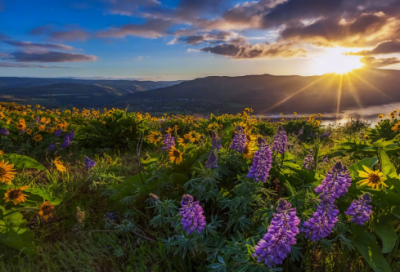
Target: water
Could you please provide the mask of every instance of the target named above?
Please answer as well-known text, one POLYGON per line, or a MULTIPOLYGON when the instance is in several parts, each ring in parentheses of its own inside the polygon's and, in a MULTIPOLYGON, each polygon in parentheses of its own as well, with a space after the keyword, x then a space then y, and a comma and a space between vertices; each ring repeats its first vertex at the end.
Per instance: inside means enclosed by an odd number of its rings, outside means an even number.
MULTIPOLYGON (((328 112, 321 112, 324 121, 323 123, 324 125, 331 124, 333 125, 338 124, 344 124, 352 120, 361 120, 366 121, 373 126, 374 126, 380 121, 379 114, 383 114, 387 119, 389 116, 389 114, 395 110, 399 112, 400 108, 400 101, 395 103, 387 104, 383 105, 360 108, 349 109, 341 111, 338 115, 336 113, 328 112)), ((292 114, 286 114, 282 114, 284 115, 274 114, 268 116, 273 120, 278 120, 284 116, 289 119, 295 116, 292 114)), ((303 115, 307 117, 311 115, 317 113, 298 113, 296 118, 302 117, 303 115)))

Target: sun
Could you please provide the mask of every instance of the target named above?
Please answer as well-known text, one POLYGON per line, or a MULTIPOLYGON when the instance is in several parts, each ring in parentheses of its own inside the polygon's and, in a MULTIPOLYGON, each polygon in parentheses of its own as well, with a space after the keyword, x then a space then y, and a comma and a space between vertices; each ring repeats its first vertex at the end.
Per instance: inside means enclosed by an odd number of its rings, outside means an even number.
POLYGON ((343 54, 349 50, 345 48, 341 48, 337 47, 338 48, 332 48, 328 49, 322 54, 315 58, 311 62, 311 67, 313 74, 320 75, 329 73, 344 74, 352 71, 352 70, 361 68, 364 64, 360 62, 361 56, 351 56, 343 54))

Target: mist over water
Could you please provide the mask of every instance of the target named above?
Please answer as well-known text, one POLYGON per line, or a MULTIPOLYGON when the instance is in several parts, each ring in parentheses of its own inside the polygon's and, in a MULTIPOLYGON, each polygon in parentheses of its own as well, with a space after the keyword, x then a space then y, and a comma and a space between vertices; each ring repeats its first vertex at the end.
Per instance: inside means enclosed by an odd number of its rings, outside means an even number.
MULTIPOLYGON (((354 108, 341 111, 338 115, 336 112, 320 112, 323 116, 323 125, 330 124, 334 125, 337 124, 344 124, 353 120, 361 120, 366 121, 373 126, 377 124, 381 120, 377 115, 382 114, 387 118, 392 111, 396 110, 396 111, 400 110, 400 101, 395 103, 385 104, 386 105, 373 106, 362 108, 354 108)), ((265 115, 275 121, 278 120, 284 116, 286 116, 285 120, 286 119, 295 118, 301 118, 303 115, 307 117, 313 114, 318 114, 316 113, 299 113, 295 117, 292 113, 288 114, 283 113, 283 115, 277 114, 265 115)))

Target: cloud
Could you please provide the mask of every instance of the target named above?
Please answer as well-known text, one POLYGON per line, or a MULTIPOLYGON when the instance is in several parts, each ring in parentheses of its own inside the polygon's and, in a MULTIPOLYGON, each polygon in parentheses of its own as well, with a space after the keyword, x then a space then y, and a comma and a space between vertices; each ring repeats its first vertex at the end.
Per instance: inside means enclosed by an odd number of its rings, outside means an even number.
POLYGON ((54 49, 71 51, 75 49, 73 47, 61 44, 54 44, 46 43, 42 44, 40 43, 35 43, 24 41, 5 40, 1 42, 17 47, 20 47, 26 49, 39 50, 43 50, 54 49))
POLYGON ((3 33, 0 33, 0 41, 5 40, 11 39, 10 38, 10 37, 3 33))
POLYGON ((178 38, 177 41, 180 42, 192 45, 197 45, 204 42, 212 43, 225 42, 238 37, 238 34, 234 33, 221 31, 222 32, 216 33, 208 33, 200 35, 195 35, 183 37, 178 38))
POLYGON ((350 55, 356 55, 365 56, 370 55, 385 54, 400 53, 400 40, 392 40, 394 41, 389 41, 383 42, 377 45, 374 49, 370 50, 365 50, 358 52, 354 53, 352 52, 346 54, 350 55))
POLYGON ((1 53, 0 51, 0 58, 5 58, 9 57, 9 55, 5 53, 1 53))
POLYGON ((53 51, 43 52, 35 52, 17 51, 9 54, 15 62, 81 62, 96 61, 97 57, 92 55, 88 55, 72 53, 60 52, 53 51))
POLYGON ((263 58, 286 57, 304 57, 307 51, 303 49, 299 48, 293 48, 293 43, 281 44, 276 43, 274 44, 264 43, 266 44, 225 44, 219 45, 212 47, 208 47, 199 49, 204 52, 208 52, 229 57, 236 59, 244 59, 263 58))
POLYGON ((0 67, 5 68, 62 68, 69 69, 70 67, 51 66, 37 65, 33 64, 19 63, 0 63, 0 67))
POLYGON ((149 8, 153 8, 158 6, 162 3, 156 0, 104 0, 106 3, 108 11, 112 14, 117 14, 129 16, 135 15, 139 12, 141 7, 149 8))
POLYGON ((48 39, 48 40, 55 41, 86 41, 89 37, 90 36, 88 32, 83 30, 78 26, 74 24, 72 25, 68 25, 64 27, 66 29, 58 30, 57 30, 55 26, 51 25, 45 25, 37 27, 33 29, 29 32, 29 34, 34 35, 46 35, 48 39))
POLYGON ((376 68, 383 67, 391 65, 400 63, 400 59, 396 58, 397 57, 387 58, 382 58, 378 59, 374 57, 365 57, 360 60, 364 65, 365 68, 376 68))
POLYGON ((159 38, 166 34, 167 34, 167 30, 174 24, 171 21, 162 19, 150 19, 145 23, 140 25, 134 24, 128 24, 118 27, 111 28, 107 30, 97 32, 97 36, 101 38, 110 37, 119 38, 123 38, 127 36, 137 36, 147 38, 159 38))

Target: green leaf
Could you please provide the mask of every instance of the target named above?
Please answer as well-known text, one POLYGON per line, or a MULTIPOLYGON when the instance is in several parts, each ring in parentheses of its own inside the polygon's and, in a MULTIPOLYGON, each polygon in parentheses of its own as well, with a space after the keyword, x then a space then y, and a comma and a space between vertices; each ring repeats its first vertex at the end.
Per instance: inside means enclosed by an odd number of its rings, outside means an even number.
POLYGON ((378 152, 382 167, 382 172, 389 178, 397 178, 397 174, 396 169, 390 160, 390 159, 386 153, 381 149, 379 149, 378 152))
POLYGON ((393 207, 393 208, 391 212, 393 215, 400 219, 400 206, 397 206, 393 207))
POLYGON ((382 251, 383 254, 388 253, 392 251, 394 247, 397 237, 396 232, 391 222, 392 216, 390 215, 384 215, 382 216, 378 216, 373 222, 375 232, 382 241, 383 246, 382 251))
POLYGON ((376 242, 376 238, 373 234, 366 232, 365 227, 360 226, 353 224, 352 227, 352 231, 354 235, 353 238, 354 245, 356 249, 364 258, 375 272, 390 272, 391 270, 390 266, 386 261, 381 252, 381 251, 376 242))
POLYGON ((178 184, 182 185, 186 183, 186 182, 190 180, 186 175, 179 173, 172 173, 170 176, 170 178, 173 182, 174 184, 178 184))
POLYGON ((14 168, 19 169, 32 169, 45 170, 46 168, 41 164, 35 160, 29 157, 17 154, 5 154, 7 155, 0 156, 0 161, 2 160, 7 161, 11 164, 14 164, 14 168))
MULTIPOLYGON (((8 230, 8 231, 0 233, 0 243, 1 243, 16 250, 21 251, 22 249, 22 252, 28 255, 32 255, 36 254, 36 248, 32 241, 25 239, 29 236, 24 236, 18 235, 18 233, 12 230, 8 230)), ((32 234, 31 237, 33 237, 32 234)))
POLYGON ((56 197, 49 194, 51 193, 46 190, 47 189, 41 188, 36 188, 30 188, 25 190, 26 193, 28 193, 29 197, 27 197, 27 200, 32 201, 39 202, 43 202, 44 200, 49 201, 53 204, 56 205, 57 205, 61 204, 62 200, 62 199, 56 197))

